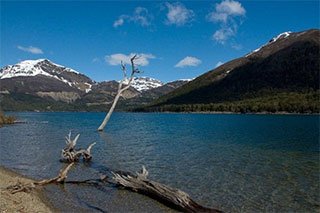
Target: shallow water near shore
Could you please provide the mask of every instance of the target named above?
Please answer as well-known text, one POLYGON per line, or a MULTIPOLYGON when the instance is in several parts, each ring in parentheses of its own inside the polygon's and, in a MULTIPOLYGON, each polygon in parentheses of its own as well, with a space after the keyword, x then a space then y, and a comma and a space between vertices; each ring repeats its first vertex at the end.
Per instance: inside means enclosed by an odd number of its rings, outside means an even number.
MULTIPOLYGON (((77 146, 85 148, 92 142, 97 142, 92 151, 94 160, 88 164, 79 163, 69 172, 68 180, 79 180, 87 178, 96 178, 103 173, 110 174, 110 170, 122 170, 134 172, 140 170, 143 164, 148 169, 150 179, 178 188, 190 194, 192 198, 204 206, 213 207, 228 212, 286 212, 290 211, 301 212, 319 212, 319 115, 254 115, 208 114, 114 113, 106 128, 106 132, 99 133, 95 131, 104 117, 105 113, 13 113, 21 120, 28 122, 0 128, 0 164, 35 179, 54 177, 63 165, 59 161, 61 149, 65 146, 64 137, 71 129, 74 134, 81 133, 77 146)), ((99 212, 161 212, 174 211, 147 197, 124 190, 120 190, 108 185, 101 187, 68 185, 62 186, 51 185, 44 188, 46 193, 55 207, 61 211, 76 212, 82 211, 99 212)))

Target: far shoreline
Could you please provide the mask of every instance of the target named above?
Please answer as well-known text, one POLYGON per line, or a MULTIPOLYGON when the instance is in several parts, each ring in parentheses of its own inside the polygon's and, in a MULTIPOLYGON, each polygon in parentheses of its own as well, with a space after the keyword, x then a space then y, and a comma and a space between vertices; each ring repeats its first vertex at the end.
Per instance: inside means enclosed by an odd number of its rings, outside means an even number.
MULTIPOLYGON (((156 111, 152 111, 148 112, 144 111, 116 111, 113 113, 132 113, 153 114, 212 114, 229 115, 233 115, 231 114, 238 115, 320 115, 320 111, 319 113, 308 113, 288 112, 283 111, 275 112, 266 112, 268 111, 260 112, 249 112, 243 113, 239 112, 221 111, 188 111, 182 112, 164 111, 160 112, 156 111)), ((12 114, 16 113, 107 113, 107 111, 5 111, 3 112, 12 114)), ((14 124, 23 123, 25 122, 17 120, 14 124)))

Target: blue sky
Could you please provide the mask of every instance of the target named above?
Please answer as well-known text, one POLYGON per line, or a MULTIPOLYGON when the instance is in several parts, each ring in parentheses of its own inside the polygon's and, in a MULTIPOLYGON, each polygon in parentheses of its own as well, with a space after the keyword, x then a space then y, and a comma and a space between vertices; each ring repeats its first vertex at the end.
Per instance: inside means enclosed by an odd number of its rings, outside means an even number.
POLYGON ((1 52, 0 63, 1 67, 10 64, 15 64, 22 60, 43 58, 47 58, 54 62, 77 70, 97 81, 116 79, 121 79, 122 75, 119 64, 121 60, 126 62, 132 53, 141 54, 140 63, 140 69, 144 71, 143 76, 153 77, 166 82, 178 79, 192 78, 202 74, 212 69, 219 63, 223 63, 246 54, 262 45, 278 34, 287 31, 301 31, 312 28, 319 28, 319 1, 241 1, 225 0, 223 1, 96 1, 59 1, 55 2, 45 1, 1 1, 1 52))

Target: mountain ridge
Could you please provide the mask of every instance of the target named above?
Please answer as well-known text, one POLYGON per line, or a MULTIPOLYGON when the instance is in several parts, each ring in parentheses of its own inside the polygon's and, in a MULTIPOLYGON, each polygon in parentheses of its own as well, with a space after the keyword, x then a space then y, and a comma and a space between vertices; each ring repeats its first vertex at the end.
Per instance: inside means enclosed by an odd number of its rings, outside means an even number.
MULTIPOLYGON (((79 108, 79 110, 105 110, 106 106, 111 103, 117 91, 119 82, 114 80, 109 81, 95 82, 85 75, 75 70, 55 63, 47 59, 38 59, 36 60, 28 60, 22 61, 14 65, 10 65, 3 67, 0 71, 0 94, 2 102, 0 106, 6 110, 15 109, 15 105, 19 109, 25 109, 24 106, 29 110, 31 105, 35 106, 38 101, 41 110, 52 109, 51 105, 60 109, 70 110, 70 106, 65 106, 68 104, 79 105, 79 107, 75 106, 71 107, 71 110, 79 108), (46 104, 48 102, 48 106, 43 109, 46 104), (64 106, 58 107, 59 104, 64 106), (6 105, 10 102, 9 106, 6 105)), ((175 86, 163 90, 166 84, 156 79, 148 77, 134 77, 130 88, 124 92, 121 99, 129 101, 135 97, 137 98, 131 102, 138 104, 137 100, 150 101, 176 88, 175 86), (156 91, 153 95, 150 95, 149 90, 156 91)), ((124 79, 124 84, 128 83, 128 79, 124 79)), ((180 82, 175 85, 181 85, 180 82)), ((124 101, 119 101, 123 103, 124 101)))
MULTIPOLYGON (((281 34, 270 40, 267 44, 262 46, 256 50, 239 58, 230 61, 214 69, 207 72, 174 91, 167 94, 161 97, 148 106, 144 108, 137 109, 137 111, 161 111, 165 110, 170 111, 189 111, 184 109, 186 105, 222 105, 225 103, 241 101, 248 99, 253 99, 257 97, 269 96, 285 93, 292 95, 292 93, 304 93, 304 91, 309 91, 317 93, 319 89, 319 61, 320 31, 312 29, 302 32, 281 34), (180 108, 179 105, 185 105, 180 108)), ((220 111, 213 106, 202 106, 203 110, 197 108, 196 111, 220 111)), ((316 99, 314 98, 305 105, 312 105, 312 110, 315 111, 319 108, 314 106, 316 99)), ((279 100, 276 100, 274 109, 279 108, 279 100)), ((238 111, 241 109, 226 109, 226 111, 238 111)), ((262 101, 260 110, 264 110, 262 101)))

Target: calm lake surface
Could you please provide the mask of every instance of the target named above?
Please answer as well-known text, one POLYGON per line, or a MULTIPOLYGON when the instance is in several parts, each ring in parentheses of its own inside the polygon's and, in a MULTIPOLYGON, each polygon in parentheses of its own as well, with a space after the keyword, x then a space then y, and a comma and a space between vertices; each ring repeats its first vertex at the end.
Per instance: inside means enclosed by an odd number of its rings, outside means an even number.
MULTIPOLYGON (((269 115, 174 114, 114 113, 104 133, 98 133, 96 130, 104 117, 105 113, 13 113, 20 119, 28 122, 0 128, 0 164, 35 179, 55 177, 63 164, 59 162, 60 152, 65 145, 64 138, 71 129, 74 134, 81 133, 77 146, 85 148, 92 142, 97 142, 92 151, 94 160, 89 164, 77 163, 68 175, 68 180, 78 180, 97 177, 102 173, 110 174, 110 170, 139 171, 144 164, 149 172, 149 178, 156 181, 178 188, 190 194, 193 199, 205 206, 217 208, 226 212, 319 212, 319 116, 269 115)), ((68 184, 63 187, 52 185, 44 188, 55 208, 65 212, 163 212, 174 211, 147 197, 124 190, 120 190, 108 185, 99 188, 91 186, 76 186, 68 184)))

